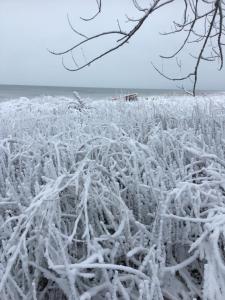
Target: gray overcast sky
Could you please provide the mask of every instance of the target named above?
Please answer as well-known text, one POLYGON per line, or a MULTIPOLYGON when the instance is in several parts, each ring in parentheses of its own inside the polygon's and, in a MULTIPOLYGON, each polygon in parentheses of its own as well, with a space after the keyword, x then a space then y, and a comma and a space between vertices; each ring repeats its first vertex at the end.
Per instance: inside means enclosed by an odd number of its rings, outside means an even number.
MULTIPOLYGON (((151 65, 151 60, 162 66, 157 54, 168 54, 179 45, 179 38, 169 39, 158 35, 159 31, 164 31, 170 29, 170 20, 180 12, 179 6, 167 7, 162 10, 160 14, 153 16, 140 31, 136 37, 131 40, 129 44, 86 69, 79 72, 69 72, 63 69, 60 58, 49 54, 46 49, 64 50, 80 39, 70 29, 65 15, 69 12, 71 20, 75 27, 86 34, 97 33, 102 30, 116 28, 116 17, 120 18, 122 28, 128 25, 123 22, 125 12, 132 16, 136 16, 130 0, 105 0, 103 10, 104 14, 92 23, 85 23, 80 21, 79 16, 90 16, 96 9, 94 0, 0 0, 0 84, 14 84, 74 86, 118 87, 143 88, 175 88, 174 84, 163 78, 154 71, 151 65)), ((208 63, 202 66, 198 89, 225 89, 225 71, 217 72, 217 65, 208 63)), ((84 48, 85 56, 91 57, 110 42, 106 40, 100 43, 95 42, 84 48)), ((164 69, 169 74, 176 75, 177 67, 173 64, 165 64, 164 69)), ((184 71, 191 63, 191 59, 187 52, 184 56, 184 71)), ((66 62, 70 63, 70 57, 66 57, 66 62)), ((77 53, 78 57, 83 54, 77 53)))

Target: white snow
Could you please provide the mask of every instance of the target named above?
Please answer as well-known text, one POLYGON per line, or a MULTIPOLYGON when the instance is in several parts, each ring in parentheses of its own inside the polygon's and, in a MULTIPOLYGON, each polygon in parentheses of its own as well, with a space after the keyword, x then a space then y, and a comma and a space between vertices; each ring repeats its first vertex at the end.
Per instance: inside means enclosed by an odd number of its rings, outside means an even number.
POLYGON ((75 100, 64 97, 22 98, 0 103, 0 300, 36 299, 72 299, 95 299, 190 300, 194 299, 225 300, 225 93, 216 95, 192 97, 188 96, 152 97, 131 103, 120 101, 101 101, 83 102, 78 96, 75 100))

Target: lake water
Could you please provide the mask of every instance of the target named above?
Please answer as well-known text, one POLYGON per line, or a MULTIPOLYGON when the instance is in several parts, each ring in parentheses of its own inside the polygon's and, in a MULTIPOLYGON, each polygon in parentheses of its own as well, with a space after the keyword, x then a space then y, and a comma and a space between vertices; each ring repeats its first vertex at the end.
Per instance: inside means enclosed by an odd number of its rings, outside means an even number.
MULTIPOLYGON (((121 95, 132 93, 136 93, 140 96, 146 97, 156 95, 162 95, 166 96, 171 95, 180 95, 184 94, 183 91, 177 90, 138 89, 116 88, 94 88, 72 87, 57 87, 35 86, 27 86, 5 85, 0 85, 0 101, 4 101, 21 97, 25 97, 30 98, 42 96, 60 96, 73 97, 73 91, 77 91, 81 97, 86 98, 90 98, 95 100, 98 99, 109 99, 113 97, 117 97, 121 95)), ((215 93, 215 91, 213 92, 208 91, 204 93, 215 93)))
POLYGON ((31 98, 39 96, 62 96, 73 97, 73 91, 77 91, 81 97, 95 99, 105 99, 122 95, 130 93, 138 93, 138 95, 142 96, 159 95, 163 94, 164 95, 181 93, 180 91, 170 90, 161 90, 139 89, 131 89, 123 88, 125 89, 117 88, 92 88, 70 87, 57 87, 35 86, 27 86, 5 85, 0 85, 0 101, 4 101, 6 100, 13 99, 21 97, 26 97, 31 98))

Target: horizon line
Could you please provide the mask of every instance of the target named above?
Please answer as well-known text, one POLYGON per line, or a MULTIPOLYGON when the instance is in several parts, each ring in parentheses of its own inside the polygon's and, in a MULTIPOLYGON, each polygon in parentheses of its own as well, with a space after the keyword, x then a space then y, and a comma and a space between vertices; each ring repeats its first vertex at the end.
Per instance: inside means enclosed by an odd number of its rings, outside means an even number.
MULTIPOLYGON (((177 91, 181 91, 180 89, 176 88, 156 88, 138 87, 109 87, 91 86, 70 86, 52 85, 41 85, 33 84, 35 85, 29 84, 22 84, 0 83, 0 86, 4 86, 11 87, 9 86, 24 87, 36 87, 57 88, 71 88, 94 89, 124 89, 143 90, 166 90, 177 91)), ((197 89, 197 91, 223 91, 225 90, 219 89, 197 89)))

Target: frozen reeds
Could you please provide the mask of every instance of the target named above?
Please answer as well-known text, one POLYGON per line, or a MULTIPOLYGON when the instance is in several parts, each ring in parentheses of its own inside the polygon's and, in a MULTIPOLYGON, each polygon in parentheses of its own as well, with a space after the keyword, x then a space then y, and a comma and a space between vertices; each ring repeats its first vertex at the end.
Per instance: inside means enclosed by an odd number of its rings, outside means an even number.
POLYGON ((92 299, 189 300, 193 299, 220 300, 225 298, 225 122, 225 96, 221 95, 211 99, 182 97, 132 103, 97 101, 90 104, 88 110, 84 104, 81 109, 71 105, 71 99, 58 99, 47 97, 32 100, 20 99, 2 104, 0 110, 0 300, 34 299, 59 300, 92 299))

